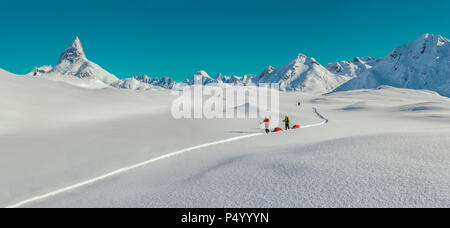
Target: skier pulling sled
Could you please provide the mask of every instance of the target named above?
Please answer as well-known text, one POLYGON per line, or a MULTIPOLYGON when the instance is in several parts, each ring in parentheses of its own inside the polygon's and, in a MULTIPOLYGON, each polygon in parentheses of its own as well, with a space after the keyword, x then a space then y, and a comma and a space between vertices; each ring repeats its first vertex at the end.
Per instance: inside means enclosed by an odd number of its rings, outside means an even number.
POLYGON ((290 124, 290 120, 288 116, 285 116, 285 119, 283 121, 285 124, 285 130, 289 130, 290 129, 290 125, 288 124, 290 124))
MULTIPOLYGON (((290 122, 290 118, 287 116, 285 116, 285 118, 282 122, 286 123, 285 124, 285 129, 286 131, 292 129, 299 129, 301 128, 300 125, 294 125, 291 129, 290 122)), ((265 133, 268 134, 271 132, 270 129, 270 120, 268 117, 264 117, 266 118, 259 124, 264 124, 265 133)), ((275 127, 272 132, 280 132, 284 130, 280 127, 275 127)))
POLYGON ((270 129, 269 131, 270 125, 270 119, 267 117, 266 116, 262 123, 260 124, 264 124, 265 129, 265 133, 267 134, 270 133, 270 129))

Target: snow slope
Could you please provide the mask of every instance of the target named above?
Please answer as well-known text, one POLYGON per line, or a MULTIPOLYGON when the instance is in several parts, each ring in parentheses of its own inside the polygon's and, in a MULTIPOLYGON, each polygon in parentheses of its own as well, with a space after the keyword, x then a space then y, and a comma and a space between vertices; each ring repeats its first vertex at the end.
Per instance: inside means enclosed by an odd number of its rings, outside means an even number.
MULTIPOLYGON (((80 188, 25 205, 25 207, 421 207, 450 207, 450 157, 447 152, 450 145, 450 100, 432 92, 383 87, 378 90, 359 90, 321 95, 310 95, 302 93, 281 93, 280 115, 290 115, 293 124, 308 125, 323 121, 312 112, 314 106, 330 121, 326 125, 269 135, 262 135, 191 151, 152 163, 80 188), (300 99, 303 103, 300 108, 295 105, 300 99)), ((107 88, 96 90, 86 89, 37 77, 17 76, 0 70, 0 127, 0 143, 4 149, 0 150, 0 206, 6 206, 100 176, 109 172, 191 147, 261 132, 258 119, 172 119, 170 112, 170 103, 175 97, 166 91, 144 92, 107 88)))
MULTIPOLYGON (((88 123, 118 118, 122 116, 139 115, 143 113, 158 110, 159 106, 153 105, 153 107, 145 104, 149 95, 145 93, 140 93, 108 87, 94 90, 80 87, 81 84, 73 85, 66 83, 68 81, 60 82, 47 79, 43 77, 18 76, 0 69, 0 80, 1 84, 0 95, 0 108, 1 106, 0 121, 1 125, 0 134, 9 134, 21 132, 25 129, 28 130, 38 130, 43 127, 48 128, 59 128, 65 126, 71 126, 80 123, 88 123)), ((86 81, 75 78, 74 79, 84 83, 86 81)), ((159 95, 155 94, 152 98, 156 99, 159 95)))
MULTIPOLYGON (((325 126, 270 135, 263 135, 186 153, 160 161, 80 189, 27 205, 35 207, 258 207, 450 207, 449 170, 450 159, 447 149, 450 144, 450 108, 448 99, 426 92, 387 88, 382 90, 367 90, 308 97, 301 111, 291 103, 297 99, 291 93, 282 95, 282 110, 290 114, 295 123, 309 122, 306 117, 313 117, 310 107, 317 106, 331 121, 325 126), (425 101, 432 102, 429 109, 418 111, 403 109, 404 104, 421 106, 425 101), (347 109, 347 107, 358 103, 359 109, 347 109)), ((310 124, 319 121, 311 119, 310 124)), ((196 137, 201 137, 202 133, 197 133, 196 137)), ((223 127, 215 123, 216 128, 223 127)), ((249 133, 233 133, 245 135, 249 133)))
POLYGON ((336 89, 336 91, 344 91, 358 89, 368 89, 375 88, 381 85, 388 85, 403 88, 433 90, 444 96, 450 96, 450 40, 438 35, 424 34, 413 42, 397 48, 388 55, 372 68, 364 73, 360 77, 353 79, 336 89))

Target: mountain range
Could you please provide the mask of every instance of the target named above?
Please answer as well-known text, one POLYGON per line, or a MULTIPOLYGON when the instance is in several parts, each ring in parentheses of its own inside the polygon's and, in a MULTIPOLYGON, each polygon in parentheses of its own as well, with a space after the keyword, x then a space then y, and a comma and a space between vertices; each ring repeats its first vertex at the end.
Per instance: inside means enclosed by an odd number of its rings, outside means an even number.
MULTIPOLYGON (((373 89, 382 85, 386 85, 403 88, 432 90, 450 98, 450 47, 449 40, 439 35, 424 34, 411 43, 396 48, 384 58, 378 59, 367 57, 327 64, 323 66, 313 58, 300 54, 288 63, 278 68, 268 66, 258 75, 249 74, 242 77, 234 76, 227 76, 220 74, 213 78, 204 71, 198 71, 190 79, 186 79, 183 83, 190 85, 198 84, 207 85, 230 85, 241 86, 258 85, 264 83, 277 83, 281 91, 299 91, 313 93, 324 93, 360 89, 373 89)), ((45 66, 34 69, 29 75, 40 77, 45 77, 56 74, 60 77, 70 77, 85 78, 97 81, 109 86, 126 89, 139 90, 146 90, 158 87, 172 90, 178 83, 170 77, 154 78, 144 75, 134 75, 130 78, 120 79, 105 70, 96 64, 87 59, 78 36, 61 55, 55 67, 45 66)))

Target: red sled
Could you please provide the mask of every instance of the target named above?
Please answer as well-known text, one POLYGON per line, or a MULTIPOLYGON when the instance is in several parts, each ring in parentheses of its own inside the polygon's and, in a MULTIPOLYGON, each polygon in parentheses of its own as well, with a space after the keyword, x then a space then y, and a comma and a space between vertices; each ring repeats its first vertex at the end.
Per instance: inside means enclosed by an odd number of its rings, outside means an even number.
POLYGON ((300 125, 296 125, 292 127, 294 128, 292 129, 300 129, 300 125))
POLYGON ((273 132, 278 132, 283 131, 282 128, 277 127, 277 128, 274 129, 273 132))

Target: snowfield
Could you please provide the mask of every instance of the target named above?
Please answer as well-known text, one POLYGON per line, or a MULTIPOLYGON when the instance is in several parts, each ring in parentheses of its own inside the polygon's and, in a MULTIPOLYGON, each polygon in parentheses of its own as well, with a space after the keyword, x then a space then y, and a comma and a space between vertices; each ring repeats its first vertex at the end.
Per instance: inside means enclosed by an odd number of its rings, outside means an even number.
POLYGON ((0 206, 45 207, 450 207, 450 99, 426 90, 411 90, 382 86, 372 90, 357 90, 318 95, 296 92, 280 93, 280 119, 286 114, 290 116, 292 124, 313 125, 324 121, 312 110, 316 108, 329 122, 323 125, 267 135, 260 134, 259 119, 173 119, 169 107, 176 96, 165 90, 139 91, 112 88, 82 87, 39 77, 19 76, 0 70, 0 206), (41 198, 36 198, 101 176, 120 169, 152 160, 156 161, 77 187, 41 198), (172 156, 165 156, 177 151, 185 151, 172 156), (303 101, 301 107, 295 106, 299 100, 303 101), (238 137, 237 141, 221 141, 238 137), (213 143, 207 147, 196 147, 213 143))

